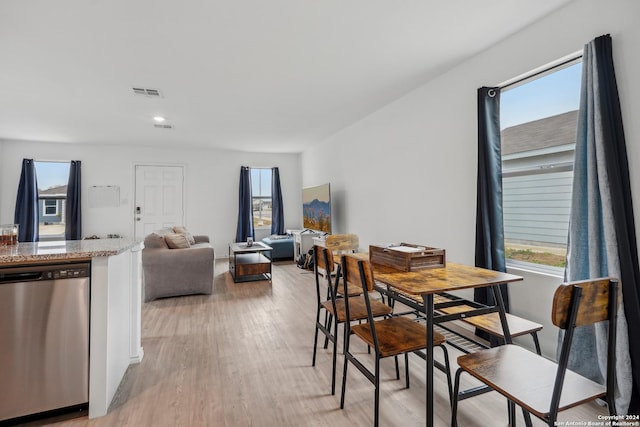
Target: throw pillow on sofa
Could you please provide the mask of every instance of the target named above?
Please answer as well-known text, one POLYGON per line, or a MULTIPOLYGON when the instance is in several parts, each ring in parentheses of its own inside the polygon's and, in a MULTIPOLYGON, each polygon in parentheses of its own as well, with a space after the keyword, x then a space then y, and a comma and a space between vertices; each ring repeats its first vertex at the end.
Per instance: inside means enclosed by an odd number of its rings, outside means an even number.
POLYGON ((166 249, 168 246, 164 238, 164 236, 154 232, 149 235, 145 238, 145 248, 153 249, 162 248, 166 249))
POLYGON ((186 236, 182 234, 173 233, 169 233, 164 236, 165 242, 166 240, 167 246, 171 249, 182 249, 189 248, 190 244, 186 236))
POLYGON ((174 226, 173 228, 173 232, 179 234, 184 235, 188 241, 190 245, 195 244, 195 240, 192 234, 183 226, 174 226))

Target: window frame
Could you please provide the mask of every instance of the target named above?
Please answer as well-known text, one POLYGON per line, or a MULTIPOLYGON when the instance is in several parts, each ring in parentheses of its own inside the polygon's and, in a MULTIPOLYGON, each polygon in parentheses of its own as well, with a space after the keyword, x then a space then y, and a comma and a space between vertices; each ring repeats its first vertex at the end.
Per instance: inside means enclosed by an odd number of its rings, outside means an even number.
POLYGON ((39 198, 43 201, 43 211, 42 213, 43 217, 55 217, 59 215, 58 203, 58 199, 57 198, 41 197, 43 198, 39 198), (52 206, 54 209, 54 213, 47 213, 47 208, 51 208, 52 206), (51 202, 51 201, 55 202, 53 206, 47 205, 47 202, 51 202))
MULTIPOLYGON (((538 79, 552 74, 561 70, 582 62, 583 52, 578 51, 557 60, 495 86, 497 86, 503 92, 509 89, 513 89, 531 82, 538 79)), ((503 187, 505 178, 520 176, 528 176, 539 175, 557 172, 573 171, 573 161, 561 161, 545 165, 539 164, 532 167, 515 168, 505 171, 503 168, 504 157, 500 164, 501 170, 503 187)), ((542 274, 560 277, 564 277, 564 267, 558 267, 550 265, 511 259, 505 257, 505 264, 508 269, 515 269, 529 271, 542 274)), ((575 143, 553 147, 553 150, 568 152, 572 152, 572 158, 575 158, 575 143)), ((504 210, 504 198, 503 200, 503 212, 504 210)))
MULTIPOLYGON (((271 211, 273 207, 273 202, 272 185, 269 185, 268 192, 269 196, 258 195, 254 195, 254 187, 253 174, 252 172, 251 188, 252 210, 252 218, 254 229, 258 230, 265 229, 271 229, 272 223, 272 217, 268 224, 258 225, 257 220, 255 214, 259 210, 254 210, 253 206, 255 201, 259 201, 261 204, 265 201, 271 201, 271 211)), ((260 177, 260 190, 262 190, 262 182, 261 171, 269 171, 270 175, 274 172, 272 167, 251 167, 250 170, 259 170, 258 176, 260 177)))
MULTIPOLYGON (((66 191, 64 194, 48 194, 40 195, 40 189, 38 189, 38 201, 42 200, 43 202, 42 213, 38 222, 40 231, 39 237, 39 241, 58 241, 65 240, 66 226, 67 228, 66 220, 64 216, 64 208, 67 197, 66 191), (56 218, 60 218, 59 224, 64 226, 64 230, 60 233, 52 234, 44 234, 41 227, 46 226, 50 219, 56 218), (46 214, 46 201, 50 200, 54 200, 56 203, 56 214, 46 214), (61 199, 62 203, 58 203, 61 199)), ((36 177, 38 174, 39 164, 68 164, 70 168, 71 160, 34 160, 36 171, 36 177)), ((62 182, 53 182, 53 186, 60 185, 68 185, 68 173, 67 176, 62 182)))

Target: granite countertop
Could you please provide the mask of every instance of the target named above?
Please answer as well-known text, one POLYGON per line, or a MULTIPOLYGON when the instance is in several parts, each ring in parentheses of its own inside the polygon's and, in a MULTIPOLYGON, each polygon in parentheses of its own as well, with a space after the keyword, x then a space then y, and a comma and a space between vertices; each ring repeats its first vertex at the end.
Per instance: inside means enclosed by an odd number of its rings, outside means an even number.
POLYGON ((101 239, 70 241, 58 241, 26 243, 25 242, 10 246, 0 246, 0 266, 13 264, 24 263, 59 261, 71 261, 81 259, 89 259, 95 257, 113 256, 138 246, 142 246, 142 242, 120 238, 112 238, 110 239, 101 239))

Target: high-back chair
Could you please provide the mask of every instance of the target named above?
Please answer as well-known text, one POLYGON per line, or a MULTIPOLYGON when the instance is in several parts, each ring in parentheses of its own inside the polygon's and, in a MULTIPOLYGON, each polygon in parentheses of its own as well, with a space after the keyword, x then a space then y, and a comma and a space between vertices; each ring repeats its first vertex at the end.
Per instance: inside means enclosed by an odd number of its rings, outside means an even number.
POLYGON ((543 420, 550 426, 555 425, 558 412, 605 396, 611 416, 616 414, 614 399, 616 325, 618 305, 618 281, 608 278, 601 278, 592 280, 580 281, 561 285, 554 294, 552 313, 552 323, 564 331, 564 337, 559 357, 556 363, 516 345, 509 344, 461 356, 458 359, 459 368, 456 373, 452 410, 452 426, 457 426, 457 410, 460 373, 466 372, 501 394, 530 413, 543 420), (608 321, 608 340, 606 386, 599 384, 572 371, 567 369, 572 340, 575 328, 602 321, 608 321))
MULTIPOLYGON (((369 261, 350 255, 343 255, 342 260, 342 267, 344 279, 351 283, 359 283, 362 287, 368 322, 352 326, 348 325, 346 335, 342 390, 340 408, 344 408, 347 372, 347 368, 349 361, 368 379, 373 383, 375 388, 374 407, 374 425, 377 427, 379 423, 380 360, 387 357, 404 354, 406 388, 410 387, 409 374, 408 354, 412 352, 419 354, 420 350, 432 351, 427 349, 426 327, 412 319, 401 316, 390 317, 380 320, 374 320, 372 308, 375 301, 370 299, 370 294, 375 291, 373 270, 369 261), (352 333, 373 349, 375 359, 374 372, 370 371, 350 348, 350 337, 352 333)), ((449 388, 449 394, 451 394, 451 385, 450 370, 444 336, 435 331, 433 339, 434 345, 442 348, 445 358, 445 371, 449 388)), ((346 310, 348 314, 354 309, 354 298, 346 296, 346 310)))
MULTIPOLYGON (((333 343, 332 378, 331 392, 335 395, 335 390, 338 325, 344 323, 348 324, 352 321, 367 319, 368 313, 364 300, 361 295, 352 297, 351 306, 351 311, 347 313, 344 299, 338 297, 338 285, 341 275, 336 273, 334 281, 332 274, 335 266, 332 252, 324 247, 314 246, 317 309, 314 342, 313 359, 312 366, 315 366, 317 350, 318 332, 322 332, 327 339, 333 343), (321 321, 321 311, 325 311, 325 322, 321 321), (319 269, 326 271, 322 279, 319 269), (324 299, 324 294, 329 295, 324 299)), ((372 316, 377 317, 389 315, 393 309, 376 300, 370 307, 372 316)), ((348 329, 345 327, 345 334, 348 329)))

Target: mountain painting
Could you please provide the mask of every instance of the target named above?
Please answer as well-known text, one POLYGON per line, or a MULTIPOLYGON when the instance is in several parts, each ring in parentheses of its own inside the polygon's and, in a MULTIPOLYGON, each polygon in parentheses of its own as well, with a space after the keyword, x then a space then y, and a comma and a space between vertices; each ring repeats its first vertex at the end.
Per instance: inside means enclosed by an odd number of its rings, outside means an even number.
POLYGON ((303 189, 303 226, 314 231, 329 233, 331 232, 331 207, 329 183, 321 186, 303 189))

